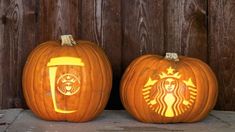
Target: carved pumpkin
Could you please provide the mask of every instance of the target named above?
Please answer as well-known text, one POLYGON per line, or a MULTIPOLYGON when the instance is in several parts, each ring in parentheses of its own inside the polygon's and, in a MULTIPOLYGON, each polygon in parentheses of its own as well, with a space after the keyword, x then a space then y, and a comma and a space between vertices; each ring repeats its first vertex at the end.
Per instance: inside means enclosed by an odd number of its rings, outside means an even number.
POLYGON ((48 41, 36 47, 29 56, 25 65, 23 73, 23 88, 24 96, 29 107, 36 115, 46 120, 68 121, 77 122, 84 122, 92 119, 101 113, 107 102, 110 94, 112 82, 112 73, 110 64, 104 52, 97 46, 88 41, 74 41, 71 35, 64 35, 62 38, 62 42, 58 41, 48 41))
POLYGON ((145 55, 134 60, 126 70, 123 76, 121 83, 120 93, 122 102, 127 111, 137 119, 142 122, 161 123, 191 122, 195 122, 201 120, 207 116, 210 110, 212 110, 216 102, 218 91, 216 78, 214 74, 208 65, 197 59, 182 56, 178 57, 176 53, 167 53, 165 58, 154 55, 145 55))

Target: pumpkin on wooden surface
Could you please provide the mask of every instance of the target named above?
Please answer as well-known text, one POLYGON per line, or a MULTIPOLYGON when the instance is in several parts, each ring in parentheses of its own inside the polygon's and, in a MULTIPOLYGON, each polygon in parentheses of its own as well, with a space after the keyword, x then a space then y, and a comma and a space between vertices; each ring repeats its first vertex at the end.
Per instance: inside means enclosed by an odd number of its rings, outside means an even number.
POLYGON ((167 53, 166 57, 162 57, 155 55, 145 55, 140 57, 136 59, 129 65, 124 74, 122 78, 120 89, 120 93, 122 102, 127 111, 132 115, 138 120, 143 122, 160 123, 194 122, 204 119, 213 108, 216 102, 218 93, 218 89, 216 77, 208 65, 197 59, 183 56, 178 57, 177 53, 167 53))
POLYGON ((29 56, 25 65, 23 73, 23 81, 22 79, 24 96, 29 107, 35 114, 43 119, 48 120, 82 122, 90 120, 94 118, 102 112, 108 100, 110 94, 112 82, 112 72, 110 64, 104 52, 96 45, 88 41, 74 41, 71 35, 65 35, 61 37, 63 42, 57 41, 49 41, 42 44, 35 48, 29 56))

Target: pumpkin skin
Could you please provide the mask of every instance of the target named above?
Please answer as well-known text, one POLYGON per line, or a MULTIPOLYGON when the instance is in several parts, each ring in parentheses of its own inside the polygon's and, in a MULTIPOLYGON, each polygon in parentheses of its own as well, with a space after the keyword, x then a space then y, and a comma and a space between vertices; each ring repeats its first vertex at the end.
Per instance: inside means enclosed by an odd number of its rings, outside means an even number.
POLYGON ((83 122, 91 120, 101 113, 106 105, 110 94, 112 83, 112 72, 110 63, 104 52, 96 45, 88 41, 77 41, 76 45, 71 46, 66 45, 62 46, 60 41, 48 41, 36 47, 31 53, 28 58, 24 68, 22 84, 23 84, 23 91, 26 102, 30 109, 39 117, 46 120, 79 122, 83 122))
POLYGON ((144 55, 134 60, 130 65, 129 65, 124 74, 122 78, 120 88, 120 92, 121 100, 126 110, 133 116, 138 120, 142 122, 157 123, 167 123, 190 122, 196 122, 201 120, 205 118, 215 105, 217 99, 218 91, 217 81, 214 74, 207 64, 197 59, 181 56, 175 60, 165 58, 160 56, 154 55, 144 55))

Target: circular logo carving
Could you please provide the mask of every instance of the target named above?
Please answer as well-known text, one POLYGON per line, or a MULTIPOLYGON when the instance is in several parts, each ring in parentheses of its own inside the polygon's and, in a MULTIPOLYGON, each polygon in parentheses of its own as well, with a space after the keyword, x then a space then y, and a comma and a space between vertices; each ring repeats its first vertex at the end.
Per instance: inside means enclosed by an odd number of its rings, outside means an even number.
POLYGON ((163 72, 159 75, 159 79, 153 79, 149 77, 142 90, 142 93, 144 98, 150 109, 162 116, 169 117, 173 117, 181 115, 191 107, 195 101, 197 93, 197 90, 191 78, 185 79, 187 80, 182 80, 179 72, 174 73, 175 69, 174 69, 170 67, 167 69, 167 73, 163 72))
POLYGON ((64 74, 60 76, 57 81, 57 88, 59 92, 65 95, 72 95, 78 92, 80 88, 80 77, 78 77, 73 74, 64 74))

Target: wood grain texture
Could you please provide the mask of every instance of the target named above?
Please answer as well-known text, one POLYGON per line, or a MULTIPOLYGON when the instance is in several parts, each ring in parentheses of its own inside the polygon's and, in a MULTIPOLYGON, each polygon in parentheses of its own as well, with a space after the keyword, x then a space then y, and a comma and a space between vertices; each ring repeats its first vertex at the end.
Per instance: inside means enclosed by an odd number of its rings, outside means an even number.
MULTIPOLYGON (((4 37, 4 24, 5 20, 4 9, 5 9, 4 2, 3 0, 0 0, 0 73, 3 73, 4 70, 3 69, 4 60, 3 62, 4 55, 3 52, 4 54, 4 45, 3 41, 4 37)), ((3 89, 4 77, 3 75, 0 75, 0 109, 2 109, 3 98, 2 97, 3 93, 3 89)))
POLYGON ((20 72, 17 68, 17 64, 20 64, 19 59, 21 59, 21 57, 18 52, 18 48, 20 48, 20 45, 22 41, 23 36, 22 32, 23 24, 23 8, 22 1, 13 0, 11 1, 5 1, 6 6, 5 11, 6 21, 4 29, 4 59, 3 70, 4 68, 3 74, 4 78, 3 95, 4 100, 2 105, 4 106, 2 107, 15 107, 14 102, 15 99, 19 98, 19 94, 18 92, 20 87, 17 85, 19 84, 21 80, 18 80, 20 76, 20 72))
MULTIPOLYGON (((18 55, 18 59, 17 60, 18 62, 16 66, 15 64, 15 69, 17 69, 17 90, 17 97, 15 98, 14 103, 15 107, 21 107, 25 108, 26 106, 25 100, 23 99, 22 82, 22 76, 23 68, 25 64, 27 58, 29 54, 36 46, 36 29, 37 23, 36 2, 31 0, 22 0, 22 4, 23 10, 22 18, 23 18, 21 34, 22 34, 22 38, 21 42, 19 42, 17 51, 18 55)), ((14 81, 15 82, 16 84, 16 81, 14 81)))
POLYGON ((121 77, 122 74, 121 69, 121 44, 122 40, 121 29, 121 0, 114 0, 116 1, 108 0, 83 0, 82 3, 82 33, 81 38, 83 39, 92 41, 98 44, 104 50, 108 57, 111 63, 113 72, 113 87, 110 98, 107 108, 117 109, 119 108, 120 109, 122 105, 121 104, 119 97, 119 81, 121 77))
POLYGON ((20 57, 17 51, 18 47, 22 40, 22 34, 23 16, 23 12, 22 1, 15 1, 11 0, 13 1, 5 1, 6 7, 4 12, 5 17, 4 34, 3 42, 4 47, 2 65, 3 72, 2 73, 4 78, 3 79, 3 83, 2 98, 5 100, 1 103, 3 107, 14 107, 14 99, 16 99, 18 94, 19 88, 17 85, 18 84, 20 80, 16 80, 22 75, 20 75, 20 71, 18 71, 16 66, 19 62, 18 60, 20 57))
POLYGON ((123 69, 125 69, 133 59, 141 55, 151 53, 163 55, 165 53, 164 44, 164 31, 163 24, 164 26, 163 15, 163 0, 154 0, 150 1, 146 0, 123 0, 122 3, 122 8, 123 30, 123 36, 122 57, 122 61, 123 69))
POLYGON ((34 42, 34 30, 35 24, 34 9, 34 2, 23 0, 13 0, 9 1, 5 0, 4 3, 5 8, 4 9, 4 20, 3 18, 4 29, 3 34, 4 32, 2 43, 3 49, 1 61, 3 82, 2 85, 2 106, 7 108, 12 107, 23 107, 24 102, 23 99, 21 86, 21 82, 22 70, 28 53, 32 50, 34 42))
POLYGON ((38 18, 37 16, 38 23, 38 27, 37 25, 38 32, 37 36, 38 40, 38 44, 49 40, 59 40, 61 35, 68 34, 72 34, 73 36, 80 37, 81 27, 81 19, 80 21, 81 15, 80 17, 81 11, 81 0, 37 0, 38 8, 37 6, 38 14, 38 18))
POLYGON ((185 55, 198 58, 204 61, 207 61, 207 22, 206 18, 207 1, 201 0, 166 0, 164 2, 164 15, 165 41, 166 51, 169 52, 175 52, 182 55, 185 55))
POLYGON ((209 55, 209 60, 210 64, 216 73, 217 77, 219 81, 219 94, 218 101, 216 107, 216 109, 227 110, 235 110, 235 80, 234 82, 235 76, 235 1, 233 0, 209 0, 209 16, 208 14, 209 20, 209 46, 210 50, 209 55))

